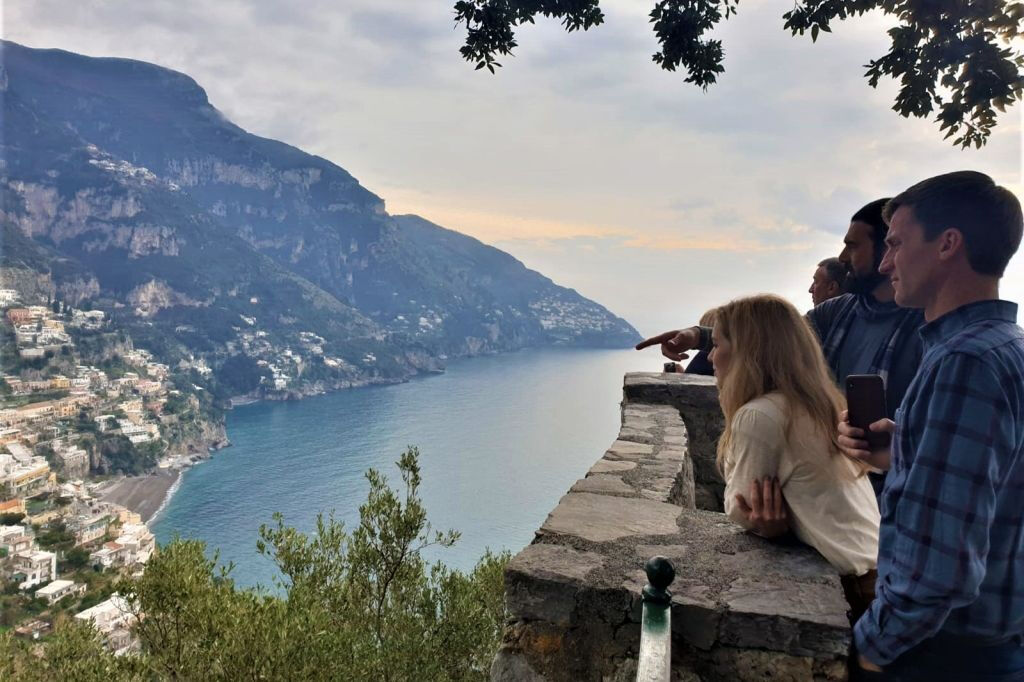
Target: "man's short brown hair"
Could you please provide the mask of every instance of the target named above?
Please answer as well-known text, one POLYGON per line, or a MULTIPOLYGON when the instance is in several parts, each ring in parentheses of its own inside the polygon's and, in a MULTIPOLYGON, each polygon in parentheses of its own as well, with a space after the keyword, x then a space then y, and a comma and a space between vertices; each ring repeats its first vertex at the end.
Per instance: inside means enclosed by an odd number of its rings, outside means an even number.
POLYGON ((887 202, 883 214, 887 222, 897 210, 905 206, 912 210, 915 218, 922 227, 925 239, 931 241, 950 228, 959 230, 963 236, 968 262, 973 270, 980 274, 1001 277, 1010 259, 1019 247, 1024 229, 1024 219, 1020 203, 1011 191, 995 184, 991 177, 977 171, 959 171, 933 177, 917 183, 887 202))

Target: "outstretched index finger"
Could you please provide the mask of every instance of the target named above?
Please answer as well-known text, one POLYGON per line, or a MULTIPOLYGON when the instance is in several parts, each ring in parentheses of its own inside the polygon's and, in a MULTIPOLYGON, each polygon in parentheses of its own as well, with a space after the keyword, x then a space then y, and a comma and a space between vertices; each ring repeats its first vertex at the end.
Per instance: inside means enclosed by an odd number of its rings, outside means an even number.
POLYGON ((648 338, 635 345, 635 349, 640 350, 655 345, 660 345, 672 339, 678 334, 678 330, 671 330, 661 334, 648 338))

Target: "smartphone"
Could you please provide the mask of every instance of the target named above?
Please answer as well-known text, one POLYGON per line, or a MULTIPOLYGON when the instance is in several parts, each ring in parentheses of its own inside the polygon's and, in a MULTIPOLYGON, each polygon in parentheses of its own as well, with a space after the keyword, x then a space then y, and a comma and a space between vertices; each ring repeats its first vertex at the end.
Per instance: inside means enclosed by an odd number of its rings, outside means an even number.
POLYGON ((888 446, 890 442, 890 434, 883 432, 874 432, 867 430, 870 424, 887 417, 884 383, 880 375, 849 375, 846 379, 846 394, 848 406, 849 422, 852 426, 863 429, 865 433, 865 437, 871 448, 880 448, 888 446))

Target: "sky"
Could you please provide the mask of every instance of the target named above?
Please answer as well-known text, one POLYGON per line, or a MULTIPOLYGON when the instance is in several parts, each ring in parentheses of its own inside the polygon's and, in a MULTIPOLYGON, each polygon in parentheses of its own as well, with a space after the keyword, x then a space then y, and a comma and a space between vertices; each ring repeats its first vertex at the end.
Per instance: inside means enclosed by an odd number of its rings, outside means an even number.
MULTIPOLYGON (((567 35, 554 19, 517 29, 519 47, 496 74, 476 70, 458 55, 466 30, 454 26, 453 0, 308 0, 300 4, 263 0, 131 0, 4 0, 1 35, 24 45, 147 60, 189 74, 205 88, 212 104, 244 129, 300 147, 339 164, 382 198, 391 214, 413 213, 501 248, 558 282, 598 301, 648 335, 695 323, 703 310, 738 296, 766 291, 784 295, 802 309, 811 306, 807 288, 817 261, 838 254, 852 212, 873 199, 892 195, 930 175, 967 168, 986 172, 1024 198, 1021 106, 1008 109, 985 149, 962 151, 943 140, 934 121, 902 118, 890 109, 898 86, 890 80, 870 89, 862 65, 886 53, 892 18, 877 14, 839 22, 816 42, 784 32, 782 17, 792 0, 746 3, 715 32, 725 47, 725 74, 705 92, 651 62, 657 45, 646 16, 655 0, 602 0, 604 25, 567 35)), ((1017 257, 1004 280, 1004 298, 1024 299, 1024 256, 1017 257)))

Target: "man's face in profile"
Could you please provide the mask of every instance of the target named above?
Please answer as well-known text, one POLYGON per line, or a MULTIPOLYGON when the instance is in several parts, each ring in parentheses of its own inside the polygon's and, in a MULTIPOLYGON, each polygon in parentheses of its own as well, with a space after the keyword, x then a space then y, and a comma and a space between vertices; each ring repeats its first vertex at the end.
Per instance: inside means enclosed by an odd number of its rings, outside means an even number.
POLYGON ((859 221, 852 221, 844 240, 844 247, 838 258, 846 267, 847 277, 845 287, 850 293, 861 294, 869 294, 885 278, 876 271, 875 250, 873 236, 874 230, 870 224, 859 221))
POLYGON ((811 295, 813 304, 816 306, 822 302, 838 295, 841 293, 839 286, 834 280, 830 278, 826 269, 824 266, 818 266, 812 278, 812 283, 808 291, 811 295))

